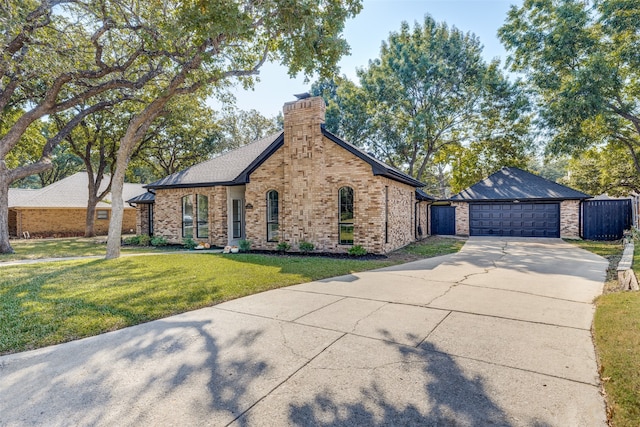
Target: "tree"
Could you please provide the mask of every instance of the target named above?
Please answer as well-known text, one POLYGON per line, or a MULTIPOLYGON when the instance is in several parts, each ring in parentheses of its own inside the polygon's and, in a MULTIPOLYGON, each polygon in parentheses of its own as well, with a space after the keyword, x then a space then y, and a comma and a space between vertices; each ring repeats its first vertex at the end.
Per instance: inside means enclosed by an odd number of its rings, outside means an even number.
POLYGON ((599 152, 613 161, 623 147, 629 163, 635 170, 635 175, 640 173, 640 60, 640 36, 637 31, 640 26, 640 10, 636 1, 626 0, 602 0, 592 3, 578 0, 546 1, 525 0, 523 7, 512 7, 505 25, 499 31, 500 38, 510 52, 509 58, 512 70, 524 73, 538 96, 541 124, 548 133, 550 140, 549 151, 556 154, 572 154, 576 156, 592 147, 601 147, 589 155, 599 152))
POLYGON ((194 96, 176 98, 170 102, 152 125, 144 137, 136 151, 134 167, 147 169, 150 175, 156 179, 169 175, 210 158, 213 154, 223 151, 225 147, 222 141, 222 131, 216 113, 210 108, 206 106, 202 100, 194 96))
POLYGON ((4 129, 0 135, 0 253, 12 252, 8 234, 8 189, 11 183, 31 175, 41 173, 51 168, 51 157, 56 146, 88 115, 109 107, 128 97, 126 92, 107 100, 95 99, 106 91, 135 90, 159 75, 157 65, 144 60, 151 52, 145 48, 145 43, 153 34, 152 29, 137 24, 134 19, 114 19, 114 15, 131 15, 126 0, 8 0, 0 3, 0 32, 2 39, 0 43, 0 111, 4 129), (12 151, 22 149, 25 143, 24 137, 30 127, 35 126, 46 116, 67 111, 80 105, 87 106, 68 116, 69 120, 57 133, 48 136, 36 161, 11 167, 6 160, 12 151))
POLYGON ((240 110, 226 110, 220 120, 221 139, 218 146, 219 152, 225 150, 236 148, 247 144, 251 142, 282 130, 282 125, 279 123, 278 118, 268 118, 263 116, 257 111, 253 109, 248 111, 240 110))
POLYGON ((161 113, 169 101, 178 96, 223 89, 239 78, 245 86, 250 87, 261 66, 268 60, 277 60, 288 67, 290 74, 304 73, 307 77, 316 72, 326 76, 334 73, 338 59, 348 51, 348 45, 340 36, 346 19, 361 11, 360 0, 327 0, 312 2, 300 0, 254 2, 249 0, 210 0, 179 2, 164 0, 161 7, 136 10, 137 21, 143 26, 156 29, 156 34, 152 40, 157 52, 163 52, 163 72, 156 81, 156 91, 149 92, 146 104, 131 121, 120 143, 112 187, 112 217, 110 223, 107 247, 107 258, 117 258, 120 253, 120 238, 123 208, 122 187, 129 160, 138 143, 143 139, 153 122, 161 113))
POLYGON ((451 191, 450 184, 457 191, 503 166, 523 166, 534 147, 530 135, 530 108, 528 94, 519 82, 511 83, 501 72, 497 61, 488 64, 483 61, 480 42, 475 36, 436 22, 428 15, 422 24, 411 29, 407 23, 403 23, 399 32, 391 34, 387 42, 383 42, 380 58, 369 62, 369 67, 358 71, 360 86, 356 85, 344 77, 318 81, 311 87, 314 94, 323 96, 327 104, 327 128, 427 184, 427 191, 447 198, 451 191))
POLYGON ((632 192, 640 193, 640 177, 626 151, 625 147, 614 147, 592 148, 584 152, 578 157, 571 159, 568 164, 568 178, 565 184, 591 195, 597 195, 605 193, 611 196, 625 196, 632 192))
POLYGON ((426 16, 422 25, 416 24, 413 31, 405 21, 398 33, 391 33, 387 42, 383 42, 380 58, 369 62, 368 68, 358 71, 363 97, 367 103, 367 111, 371 117, 367 140, 367 148, 394 166, 403 169, 418 179, 423 179, 434 155, 449 144, 461 144, 468 135, 470 121, 477 110, 482 97, 486 68, 481 56, 481 44, 474 35, 463 33, 454 27, 436 23, 430 16, 426 16))

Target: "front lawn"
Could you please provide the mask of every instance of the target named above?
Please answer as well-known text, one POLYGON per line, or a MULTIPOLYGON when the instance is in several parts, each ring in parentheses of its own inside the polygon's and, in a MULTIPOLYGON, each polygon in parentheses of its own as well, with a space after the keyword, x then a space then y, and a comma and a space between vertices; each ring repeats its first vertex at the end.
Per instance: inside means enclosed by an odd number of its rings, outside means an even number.
MULTIPOLYGON (((606 394, 608 416, 613 427, 637 427, 640 417, 640 292, 618 291, 616 267, 623 250, 621 242, 601 242, 583 241, 578 245, 611 260, 605 294, 596 299, 596 309, 593 328, 594 339, 600 367, 600 373, 606 394)), ((633 267, 637 276, 640 271, 640 243, 636 242, 633 267)))
POLYGON ((84 260, 2 267, 0 281, 0 354, 27 350, 98 334, 218 303, 235 298, 275 288, 338 275, 388 266, 392 261, 366 261, 323 258, 277 257, 260 255, 172 254, 163 256, 129 257, 113 260, 84 260))
MULTIPOLYGON (((13 240, 10 242, 15 252, 14 254, 0 254, 0 263, 4 262, 22 260, 71 257, 84 256, 104 256, 106 253, 106 244, 103 243, 104 237, 100 240, 95 238, 65 238, 63 239, 43 239, 13 240)), ((152 252, 160 250, 170 250, 169 248, 155 249, 150 247, 146 248, 130 247, 122 247, 123 253, 146 252, 152 252)))

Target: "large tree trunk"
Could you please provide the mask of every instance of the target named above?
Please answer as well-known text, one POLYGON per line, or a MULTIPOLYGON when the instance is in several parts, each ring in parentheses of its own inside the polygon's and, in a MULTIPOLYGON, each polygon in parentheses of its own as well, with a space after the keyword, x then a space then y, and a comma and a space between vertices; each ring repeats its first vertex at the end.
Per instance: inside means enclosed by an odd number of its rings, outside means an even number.
POLYGON ((95 237, 95 213, 98 200, 94 193, 91 192, 91 184, 90 189, 87 206, 86 215, 85 233, 85 237, 95 237))
MULTIPOLYGON (((129 156, 121 156, 122 146, 116 162, 116 167, 112 182, 111 191, 112 200, 111 201, 111 216, 108 234, 106 259, 111 259, 118 258, 120 255, 124 202, 122 196, 125 172, 128 166, 129 156)), ((121 143, 124 144, 124 139, 121 143)))
POLYGON ((3 160, 0 160, 0 253, 5 254, 14 253, 13 249, 10 244, 9 239, 8 196, 10 181, 9 173, 3 160))

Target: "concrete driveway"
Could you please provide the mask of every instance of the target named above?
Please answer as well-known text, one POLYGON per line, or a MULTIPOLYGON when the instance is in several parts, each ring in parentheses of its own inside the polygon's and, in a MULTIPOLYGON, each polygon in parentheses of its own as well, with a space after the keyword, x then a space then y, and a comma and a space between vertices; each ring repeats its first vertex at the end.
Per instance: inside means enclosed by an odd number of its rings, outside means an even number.
POLYGON ((557 239, 475 239, 470 239, 458 254, 275 290, 96 337, 34 351, 0 357, 0 426, 56 425, 206 425, 269 426, 406 425, 605 426, 606 417, 590 330, 594 309, 592 299, 601 293, 607 261, 557 239))

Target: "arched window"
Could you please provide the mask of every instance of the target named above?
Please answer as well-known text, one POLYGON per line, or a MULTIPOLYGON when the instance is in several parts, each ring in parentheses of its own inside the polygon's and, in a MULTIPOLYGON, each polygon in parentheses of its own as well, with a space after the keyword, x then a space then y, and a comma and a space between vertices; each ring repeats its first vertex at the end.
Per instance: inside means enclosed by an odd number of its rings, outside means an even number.
POLYGON ((279 241, 279 200, 278 191, 272 190, 267 193, 267 241, 271 242, 275 242, 279 241))
POLYGON ((193 227, 193 214, 194 216, 193 207, 193 195, 188 195, 183 197, 182 198, 182 237, 187 238, 194 238, 193 227))
POLYGON ((352 187, 342 187, 339 191, 339 244, 352 245, 354 241, 354 202, 353 197, 354 193, 352 187))

